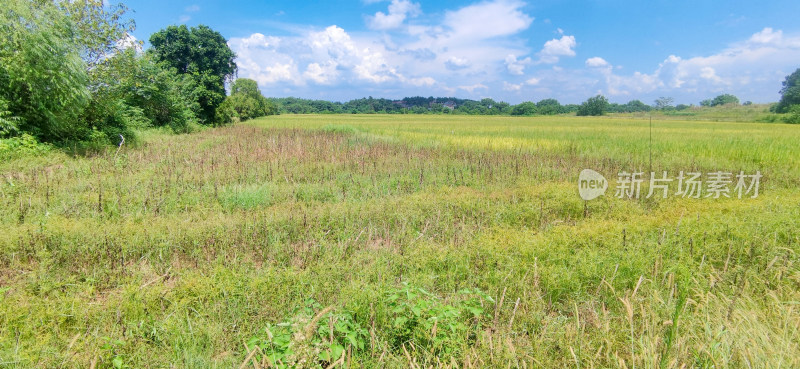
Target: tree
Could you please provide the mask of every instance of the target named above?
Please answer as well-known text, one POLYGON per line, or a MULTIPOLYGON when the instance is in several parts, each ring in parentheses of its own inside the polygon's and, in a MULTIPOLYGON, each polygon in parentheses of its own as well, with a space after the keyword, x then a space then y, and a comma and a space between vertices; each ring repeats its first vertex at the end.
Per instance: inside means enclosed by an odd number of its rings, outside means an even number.
POLYGON ((674 100, 672 97, 659 97, 659 98, 655 100, 655 108, 659 110, 663 110, 672 107, 674 100))
POLYGON ((553 115, 560 114, 565 112, 561 104, 555 99, 544 99, 536 103, 538 113, 544 115, 553 115))
POLYGON ((511 111, 511 115, 522 116, 528 116, 532 115, 536 113, 536 105, 532 102, 524 102, 514 106, 511 111))
POLYGON ((800 67, 796 71, 786 77, 782 84, 782 88, 780 92, 782 96, 780 101, 775 107, 775 112, 780 113, 784 113, 788 112, 792 106, 800 104, 800 67))
POLYGON ((152 53, 157 61, 165 63, 181 74, 189 74, 195 79, 196 85, 193 94, 201 108, 197 115, 206 124, 216 123, 216 110, 225 100, 224 82, 231 80, 237 69, 234 59, 235 55, 222 35, 206 26, 202 25, 189 29, 185 25, 168 27, 151 35, 150 40, 152 53))
POLYGON ((722 95, 717 96, 713 99, 712 99, 709 106, 719 106, 723 105, 732 104, 738 105, 739 104, 739 100, 736 96, 729 94, 724 94, 722 95))
POLYGON ((588 99, 579 107, 576 114, 579 116, 599 116, 604 114, 608 109, 609 104, 607 99, 603 95, 598 95, 588 99))
MULTIPOLYGON (((224 103, 224 107, 232 109, 235 116, 243 120, 274 114, 276 111, 275 107, 263 96, 258 88, 256 81, 244 78, 239 78, 232 83, 231 88, 231 94, 224 103)), ((315 109, 317 113, 320 109, 315 109)))
POLYGON ((628 112, 646 112, 651 110, 651 107, 648 105, 639 100, 631 100, 625 105, 624 109, 628 112))
POLYGON ((10 0, 4 4, 0 16, 0 32, 3 36, 0 40, 0 97, 7 102, 9 114, 19 118, 16 125, 20 129, 48 142, 79 138, 83 127, 79 126, 77 118, 88 102, 90 95, 87 86, 88 78, 85 62, 80 58, 77 40, 73 37, 76 27, 65 14, 52 3, 46 2, 36 6, 25 0, 10 0))

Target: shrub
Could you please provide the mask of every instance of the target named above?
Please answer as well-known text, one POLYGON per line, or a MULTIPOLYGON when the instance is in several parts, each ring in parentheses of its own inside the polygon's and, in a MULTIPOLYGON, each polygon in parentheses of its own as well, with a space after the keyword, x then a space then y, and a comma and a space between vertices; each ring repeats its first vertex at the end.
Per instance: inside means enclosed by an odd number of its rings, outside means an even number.
POLYGON ((348 346, 355 352, 363 351, 366 344, 369 340, 367 332, 349 311, 335 311, 332 307, 324 308, 312 299, 308 299, 305 307, 296 312, 292 318, 287 321, 273 325, 268 323, 262 335, 252 337, 247 343, 249 350, 254 350, 258 346, 263 354, 257 357, 261 362, 268 361, 268 367, 288 368, 327 367, 341 358, 346 351, 348 346))
POLYGON ((788 113, 783 120, 787 123, 794 124, 800 124, 800 104, 798 104, 790 107, 788 113))
POLYGON ((25 156, 36 156, 41 155, 50 151, 52 147, 51 145, 38 142, 34 136, 24 133, 22 135, 4 139, 0 139, 0 160, 9 160, 25 156))

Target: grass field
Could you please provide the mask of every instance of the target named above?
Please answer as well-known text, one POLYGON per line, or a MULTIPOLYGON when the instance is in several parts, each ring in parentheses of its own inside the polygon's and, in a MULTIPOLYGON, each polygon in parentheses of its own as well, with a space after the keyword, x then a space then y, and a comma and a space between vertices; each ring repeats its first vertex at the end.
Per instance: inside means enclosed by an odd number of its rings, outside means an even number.
POLYGON ((339 115, 293 116, 276 116, 181 136, 146 131, 139 146, 87 157, 71 157, 57 152, 0 162, 0 367, 140 368, 391 367, 511 368, 566 367, 682 368, 800 367, 800 127, 780 124, 653 120, 651 161, 649 120, 630 118, 339 115), (615 179, 619 171, 652 171, 762 172, 760 197, 720 199, 617 199, 611 187, 606 196, 586 203, 577 194, 578 173, 588 167, 615 179))

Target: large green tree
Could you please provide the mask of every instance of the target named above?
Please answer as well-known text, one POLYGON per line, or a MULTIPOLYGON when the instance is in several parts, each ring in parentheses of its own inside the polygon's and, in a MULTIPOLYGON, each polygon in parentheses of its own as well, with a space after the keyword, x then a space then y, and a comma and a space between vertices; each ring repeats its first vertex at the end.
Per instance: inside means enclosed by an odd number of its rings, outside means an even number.
POLYGON ((150 51, 156 60, 164 63, 174 68, 178 73, 191 75, 197 83, 193 92, 200 109, 197 114, 201 121, 207 124, 218 123, 216 110, 225 101, 225 91, 224 84, 232 79, 236 71, 235 55, 221 34, 204 25, 190 28, 182 25, 168 27, 151 35, 150 40, 151 46, 150 51))
POLYGON ((607 99, 603 95, 598 95, 588 99, 579 107, 576 114, 579 116, 596 116, 603 115, 608 109, 609 104, 607 99))
POLYGON ((782 85, 783 86, 780 92, 782 96, 780 101, 774 110, 779 113, 787 113, 793 105, 800 105, 800 67, 794 72, 787 76, 782 85))
POLYGON ((261 93, 255 80, 244 78, 239 78, 234 81, 231 86, 231 95, 225 100, 224 108, 228 108, 233 110, 233 114, 243 120, 274 114, 276 109, 261 93))
POLYGON ((20 118, 17 123, 20 130, 28 132, 48 141, 64 137, 75 136, 77 131, 73 125, 89 98, 85 64, 78 53, 75 41, 71 36, 75 29, 67 17, 52 3, 35 4, 25 0, 9 0, 0 9, 0 61, 0 91, 2 99, 6 100, 10 114, 20 118))

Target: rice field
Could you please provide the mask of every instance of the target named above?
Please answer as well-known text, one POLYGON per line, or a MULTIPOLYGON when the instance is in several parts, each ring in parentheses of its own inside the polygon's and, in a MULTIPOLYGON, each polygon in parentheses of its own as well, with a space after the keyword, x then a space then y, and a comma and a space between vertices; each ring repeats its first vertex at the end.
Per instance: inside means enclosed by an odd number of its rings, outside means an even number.
POLYGON ((0 367, 151 368, 381 367, 516 368, 542 367, 717 368, 800 367, 800 166, 800 127, 781 124, 652 120, 631 118, 356 115, 281 115, 179 136, 153 131, 143 132, 142 144, 80 158, 57 152, 0 162, 0 367), (620 172, 701 172, 762 173, 760 192, 757 198, 617 198, 612 184, 604 197, 585 202, 578 195, 578 174, 586 168, 597 170, 613 183, 620 172))

